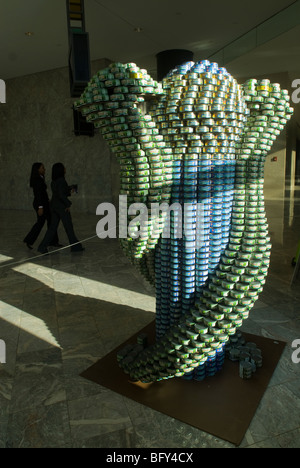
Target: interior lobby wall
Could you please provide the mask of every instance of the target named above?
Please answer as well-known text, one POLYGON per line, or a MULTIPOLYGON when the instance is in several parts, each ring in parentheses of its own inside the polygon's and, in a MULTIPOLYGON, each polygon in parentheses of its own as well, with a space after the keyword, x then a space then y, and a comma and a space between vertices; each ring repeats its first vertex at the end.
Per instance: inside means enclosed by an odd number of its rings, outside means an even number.
MULTIPOLYGON (((62 162, 67 170, 66 179, 69 184, 79 184, 79 193, 73 197, 73 211, 91 213, 95 214, 98 204, 105 202, 116 202, 118 194, 118 164, 115 157, 102 137, 96 132, 94 137, 74 135, 74 130, 72 105, 75 99, 70 97, 69 72, 67 67, 7 80, 6 85, 7 99, 5 104, 0 104, 0 209, 19 209, 32 210, 33 193, 29 186, 31 167, 34 162, 43 162, 46 168, 46 180, 50 197, 51 170, 53 163, 62 162)), ((99 69, 107 67, 110 62, 106 58, 91 63, 93 76, 99 69)))

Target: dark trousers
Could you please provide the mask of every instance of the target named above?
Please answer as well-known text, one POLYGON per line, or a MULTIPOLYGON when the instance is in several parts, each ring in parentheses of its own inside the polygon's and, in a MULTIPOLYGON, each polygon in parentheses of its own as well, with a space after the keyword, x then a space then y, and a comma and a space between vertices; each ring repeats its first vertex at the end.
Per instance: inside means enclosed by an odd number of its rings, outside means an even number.
MULTIPOLYGON (((25 238, 23 242, 32 246, 35 242, 40 234, 46 222, 47 222, 48 229, 49 228, 51 224, 51 214, 50 210, 45 210, 44 208, 44 212, 42 216, 39 216, 37 210, 36 211, 37 217, 37 221, 32 228, 25 238)), ((51 246, 52 245, 57 245, 59 242, 57 232, 56 230, 54 233, 53 231, 53 236, 50 241, 51 246)))
POLYGON ((70 248, 73 252, 82 250, 82 246, 79 242, 74 232, 73 224, 71 215, 69 211, 61 211, 51 210, 51 223, 49 227, 43 240, 39 246, 38 251, 44 251, 51 244, 51 240, 57 230, 60 220, 62 222, 70 244, 77 244, 70 248))

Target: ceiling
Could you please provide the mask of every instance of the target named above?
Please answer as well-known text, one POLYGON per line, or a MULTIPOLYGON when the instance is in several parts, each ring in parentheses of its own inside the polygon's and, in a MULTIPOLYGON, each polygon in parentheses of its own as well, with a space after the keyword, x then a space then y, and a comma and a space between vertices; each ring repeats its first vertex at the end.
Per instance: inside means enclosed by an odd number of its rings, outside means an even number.
MULTIPOLYGON (((225 46, 254 28, 259 24, 295 2, 290 0, 252 0, 248 2, 237 0, 215 0, 211 2, 200 0, 85 0, 86 20, 86 29, 89 33, 91 60, 106 58, 124 63, 133 62, 146 69, 156 78, 156 54, 164 50, 181 48, 194 51, 194 61, 208 58, 225 46), (135 32, 135 28, 141 28, 141 32, 135 32)), ((0 0, 0 79, 7 79, 67 66, 68 60, 68 38, 66 0, 0 0), (29 37, 24 34, 29 31, 34 33, 29 37)), ((294 72, 295 77, 300 69, 300 25, 297 25, 276 38, 224 64, 235 77, 286 71, 294 72)))

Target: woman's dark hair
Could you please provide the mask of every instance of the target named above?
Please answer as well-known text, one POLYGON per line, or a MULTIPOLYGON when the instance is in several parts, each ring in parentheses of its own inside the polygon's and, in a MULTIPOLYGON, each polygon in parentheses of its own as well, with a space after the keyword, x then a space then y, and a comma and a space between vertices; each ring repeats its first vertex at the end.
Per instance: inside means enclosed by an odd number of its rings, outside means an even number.
POLYGON ((61 163, 57 163, 53 165, 52 170, 52 181, 54 181, 60 178, 64 177, 65 173, 65 168, 63 164, 61 163))
POLYGON ((32 188, 34 184, 35 180, 37 180, 40 176, 39 172, 38 172, 43 163, 37 162, 33 164, 32 167, 30 179, 30 187, 32 188))

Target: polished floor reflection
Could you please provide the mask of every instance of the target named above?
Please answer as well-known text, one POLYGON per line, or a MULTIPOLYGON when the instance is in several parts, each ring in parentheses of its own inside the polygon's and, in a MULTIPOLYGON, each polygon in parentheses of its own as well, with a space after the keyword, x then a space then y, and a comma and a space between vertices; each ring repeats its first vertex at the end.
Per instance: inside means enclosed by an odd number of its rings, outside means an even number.
MULTIPOLYGON (((6 364, 0 364, 0 448, 29 447, 35 448, 50 447, 161 448, 234 447, 230 444, 150 409, 79 377, 80 373, 154 319, 155 303, 154 292, 140 276, 120 250, 116 240, 99 240, 95 235, 97 219, 92 215, 77 215, 73 217, 76 233, 80 239, 90 238, 85 244, 86 252, 73 254, 67 249, 45 257, 36 258, 37 250, 28 251, 21 241, 35 219, 32 212, 0 211, 0 339, 6 342, 6 364)), ((249 319, 243 326, 244 331, 288 342, 285 351, 241 445, 245 447, 300 447, 300 365, 292 360, 294 340, 300 340, 300 275, 291 287, 292 269, 291 262, 300 239, 300 200, 296 193, 284 200, 267 201, 267 210, 273 246, 271 266, 266 286, 249 319)), ((59 231, 61 242, 66 244, 65 232, 59 231)))

